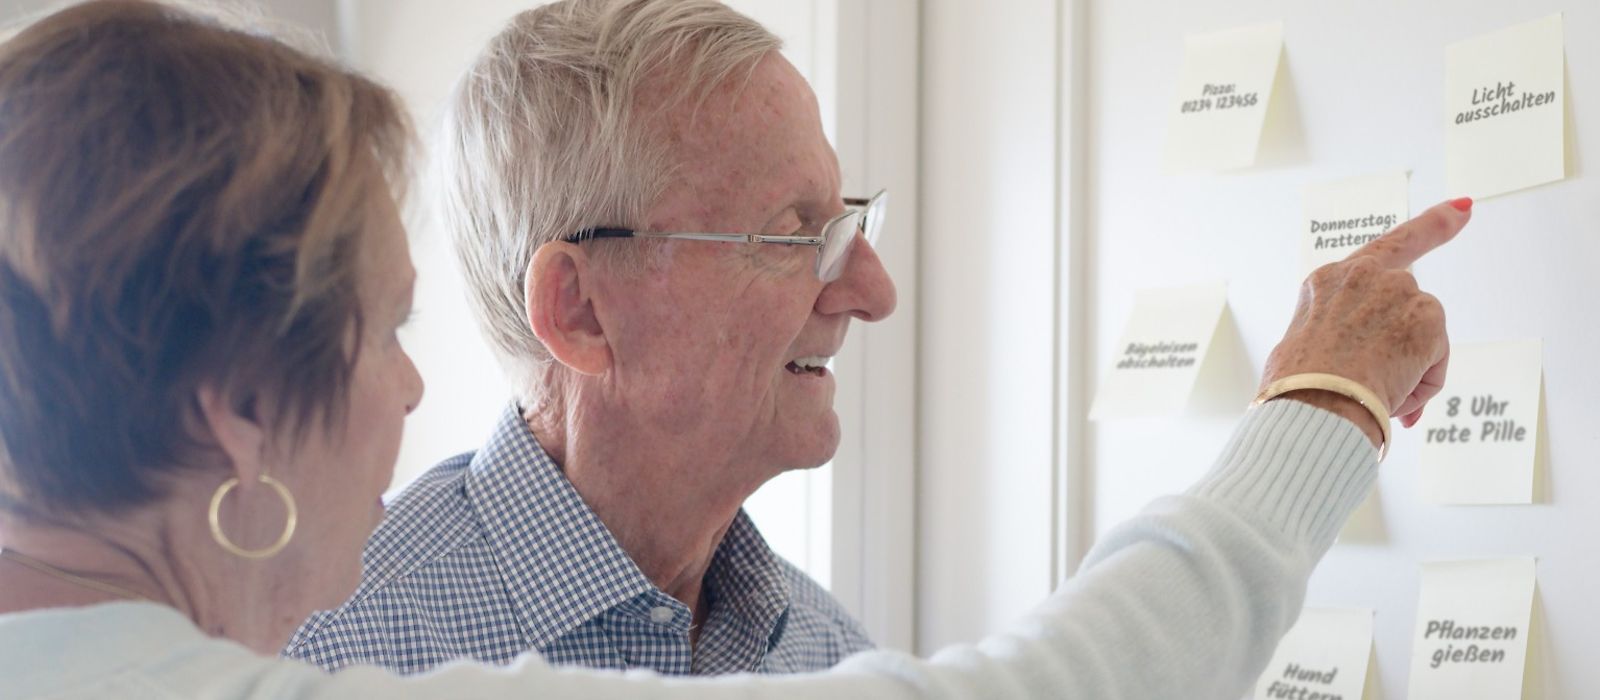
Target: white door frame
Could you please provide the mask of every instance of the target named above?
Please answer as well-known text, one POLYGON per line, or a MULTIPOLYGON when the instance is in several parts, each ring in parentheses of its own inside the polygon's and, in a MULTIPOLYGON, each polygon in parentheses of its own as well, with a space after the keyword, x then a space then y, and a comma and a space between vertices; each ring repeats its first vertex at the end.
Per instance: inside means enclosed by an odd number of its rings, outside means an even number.
POLYGON ((1087 0, 1059 0, 1057 45, 1060 85, 1057 95, 1057 224, 1055 390, 1054 405, 1056 429, 1053 441, 1055 491, 1053 565, 1058 586, 1075 573, 1093 540, 1091 480, 1086 467, 1090 456, 1088 421, 1089 391, 1093 379, 1085 362, 1089 306, 1086 301, 1087 182, 1089 157, 1087 115, 1087 0))
POLYGON ((834 594, 862 623, 880 646, 910 651, 914 643, 915 485, 917 406, 917 218, 920 207, 918 158, 920 9, 917 0, 819 0, 819 35, 832 35, 837 41, 820 43, 834 56, 832 71, 820 71, 818 91, 832 88, 837 119, 836 144, 847 192, 867 196, 881 188, 890 190, 890 208, 877 251, 898 288, 898 309, 888 321, 871 324, 856 322, 836 364, 840 389, 836 402, 842 430, 841 445, 834 461, 832 519, 832 586, 834 594))

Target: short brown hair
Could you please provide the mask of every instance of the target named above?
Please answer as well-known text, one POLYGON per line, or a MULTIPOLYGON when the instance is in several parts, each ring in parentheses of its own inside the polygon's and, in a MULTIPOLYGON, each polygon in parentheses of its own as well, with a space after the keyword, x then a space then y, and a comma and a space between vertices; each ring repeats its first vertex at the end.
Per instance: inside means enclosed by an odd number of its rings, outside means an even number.
POLYGON ((233 397, 270 396, 279 412, 262 418, 300 433, 317 419, 342 418, 354 355, 350 332, 361 323, 355 259, 375 188, 400 181, 412 134, 391 91, 269 37, 157 2, 122 0, 78 4, 27 27, 0 47, 0 502, 13 511, 111 512, 158 498, 165 483, 206 445, 195 429, 195 391, 203 382, 223 387, 233 397))

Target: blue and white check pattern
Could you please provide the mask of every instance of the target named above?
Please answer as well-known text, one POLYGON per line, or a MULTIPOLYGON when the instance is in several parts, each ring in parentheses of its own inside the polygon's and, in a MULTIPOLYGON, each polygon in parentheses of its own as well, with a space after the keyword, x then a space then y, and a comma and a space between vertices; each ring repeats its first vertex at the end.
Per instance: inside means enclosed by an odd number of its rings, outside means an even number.
POLYGON ((710 607, 696 644, 690 645, 691 610, 653 585, 624 551, 537 442, 512 405, 483 449, 438 464, 399 496, 365 549, 365 578, 351 599, 338 609, 314 614, 295 634, 283 654, 335 670, 355 664, 379 665, 408 675, 460 658, 501 665, 532 649, 554 664, 619 669, 646 668, 663 674, 786 673, 822 670, 872 645, 864 631, 821 586, 772 552, 742 510, 730 527, 706 575, 705 594, 710 607))

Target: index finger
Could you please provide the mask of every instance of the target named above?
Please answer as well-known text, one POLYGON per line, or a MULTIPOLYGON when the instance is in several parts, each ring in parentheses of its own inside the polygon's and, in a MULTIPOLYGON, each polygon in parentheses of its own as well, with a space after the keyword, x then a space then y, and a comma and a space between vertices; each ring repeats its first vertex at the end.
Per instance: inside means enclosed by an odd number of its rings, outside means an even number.
POLYGON ((1346 260, 1369 256, 1386 268, 1404 270, 1427 253, 1453 239, 1471 218, 1472 199, 1462 198, 1436 205, 1414 218, 1401 224, 1382 236, 1369 242, 1351 254, 1346 260))

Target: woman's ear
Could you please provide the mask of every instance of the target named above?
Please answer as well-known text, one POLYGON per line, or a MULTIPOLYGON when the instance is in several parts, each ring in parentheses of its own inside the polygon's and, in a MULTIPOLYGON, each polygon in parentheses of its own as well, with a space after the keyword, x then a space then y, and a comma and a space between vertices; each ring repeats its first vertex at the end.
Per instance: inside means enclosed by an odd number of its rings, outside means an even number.
POLYGON ((196 401, 199 411, 199 417, 209 431, 219 449, 228 457, 235 474, 243 484, 253 484, 261 474, 265 473, 264 457, 266 446, 266 433, 258 419, 257 412, 248 407, 240 408, 216 386, 207 384, 196 389, 196 401))
POLYGON ((582 249, 577 245, 565 242, 551 242, 536 249, 525 276, 525 314, 532 331, 559 363, 581 374, 597 376, 609 369, 612 362, 610 346, 593 306, 594 271, 582 249))

